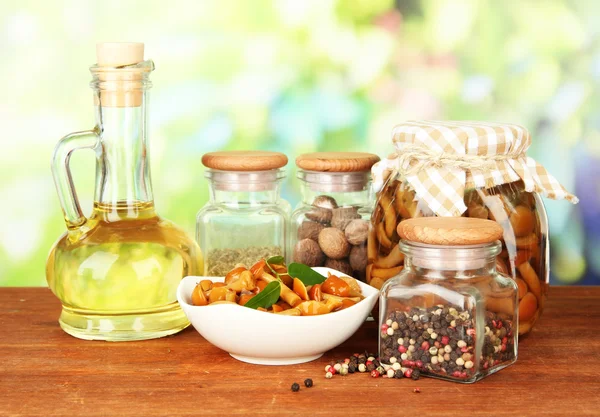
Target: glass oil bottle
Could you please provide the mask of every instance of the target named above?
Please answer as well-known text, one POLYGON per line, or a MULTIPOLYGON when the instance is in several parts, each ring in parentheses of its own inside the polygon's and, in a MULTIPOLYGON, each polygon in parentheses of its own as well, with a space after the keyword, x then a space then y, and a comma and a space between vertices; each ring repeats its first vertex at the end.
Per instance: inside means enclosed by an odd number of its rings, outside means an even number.
POLYGON ((67 229, 51 249, 46 267, 48 285, 63 304, 59 322, 64 331, 80 339, 118 341, 149 339, 176 333, 189 324, 176 299, 176 290, 181 279, 188 275, 195 275, 203 270, 202 257, 198 245, 175 225, 157 215, 153 200, 148 150, 147 125, 148 90, 151 85, 148 77, 154 66, 153 61, 143 59, 144 44, 134 43, 110 43, 97 46, 98 63, 92 68, 96 125, 92 130, 66 135, 56 146, 52 162, 52 170, 67 229), (96 153, 96 184, 93 210, 88 219, 84 216, 79 204, 69 168, 69 159, 74 150, 90 148, 96 153))

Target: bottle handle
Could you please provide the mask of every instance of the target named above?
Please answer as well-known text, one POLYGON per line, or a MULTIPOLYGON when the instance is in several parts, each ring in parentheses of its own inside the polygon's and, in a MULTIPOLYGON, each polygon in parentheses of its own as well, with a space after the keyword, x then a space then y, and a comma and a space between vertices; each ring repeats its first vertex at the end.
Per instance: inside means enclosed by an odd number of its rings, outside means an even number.
POLYGON ((55 148, 51 164, 52 173, 66 224, 69 231, 78 230, 87 222, 87 218, 83 214, 79 202, 73 181, 69 164, 72 153, 77 150, 89 148, 94 150, 100 143, 100 137, 96 128, 91 130, 72 133, 61 138, 55 148))

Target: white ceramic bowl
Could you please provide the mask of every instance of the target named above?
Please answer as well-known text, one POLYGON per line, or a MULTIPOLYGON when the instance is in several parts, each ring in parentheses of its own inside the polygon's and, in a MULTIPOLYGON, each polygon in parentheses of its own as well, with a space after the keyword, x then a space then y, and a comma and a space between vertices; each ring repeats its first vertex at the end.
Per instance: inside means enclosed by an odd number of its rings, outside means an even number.
MULTIPOLYGON (((177 293, 177 299, 192 325, 207 341, 229 353, 233 357, 244 362, 266 365, 282 365, 302 363, 317 359, 327 351, 339 345, 352 336, 365 320, 377 301, 379 290, 359 281, 365 299, 355 305, 340 311, 328 314, 315 316, 289 316, 270 314, 234 304, 224 304, 201 306, 194 306, 191 301, 191 294, 197 283, 204 278, 223 282, 223 277, 217 278, 189 276, 183 279, 179 285, 177 293)), ((323 267, 315 267, 314 270, 326 276, 328 272, 339 275, 346 275, 332 269, 323 267)))

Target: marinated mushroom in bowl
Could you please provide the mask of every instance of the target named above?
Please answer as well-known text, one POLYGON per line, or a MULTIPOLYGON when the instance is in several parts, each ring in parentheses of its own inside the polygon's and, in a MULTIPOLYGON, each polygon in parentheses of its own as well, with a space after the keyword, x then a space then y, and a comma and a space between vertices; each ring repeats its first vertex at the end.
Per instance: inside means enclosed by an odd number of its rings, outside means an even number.
POLYGON ((201 280, 195 287, 191 297, 193 305, 198 306, 229 303, 279 315, 298 316, 308 316, 321 315, 336 312, 352 306, 364 299, 360 285, 353 277, 335 275, 329 272, 327 278, 306 265, 298 263, 292 263, 286 267, 283 257, 278 256, 258 261, 249 269, 244 266, 237 266, 225 276, 224 282, 214 282, 208 279, 201 280))

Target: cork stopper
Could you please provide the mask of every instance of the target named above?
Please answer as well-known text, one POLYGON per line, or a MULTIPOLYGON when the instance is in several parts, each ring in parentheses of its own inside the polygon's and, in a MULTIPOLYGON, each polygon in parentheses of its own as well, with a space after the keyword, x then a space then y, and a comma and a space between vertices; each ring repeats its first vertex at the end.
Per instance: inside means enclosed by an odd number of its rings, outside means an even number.
POLYGON ((445 245, 452 246, 485 244, 494 242, 502 238, 503 233, 503 229, 499 224, 494 221, 476 218, 456 217, 421 217, 402 221, 397 228, 398 233, 401 238, 409 241, 433 245, 445 245))
POLYGON ((144 44, 131 42, 110 42, 106 43, 97 43, 96 48, 97 64, 90 69, 97 79, 100 92, 95 98, 95 104, 104 107, 138 107, 142 105, 146 77, 144 75, 153 69, 153 62, 144 62, 144 44), (140 64, 138 68, 134 66, 140 64))
POLYGON ((226 171, 264 171, 277 169, 283 167, 287 164, 288 160, 287 156, 279 152, 261 151, 222 151, 203 154, 202 161, 203 165, 212 169, 226 171))
POLYGON ((358 172, 369 171, 374 164, 380 160, 378 156, 370 153, 354 152, 317 152, 315 153, 309 153, 301 155, 296 158, 296 164, 299 168, 310 171, 327 172, 358 172))
POLYGON ((105 43, 98 43, 96 46, 97 66, 102 67, 118 67, 136 64, 144 61, 144 43, 128 42, 107 42, 105 43))

